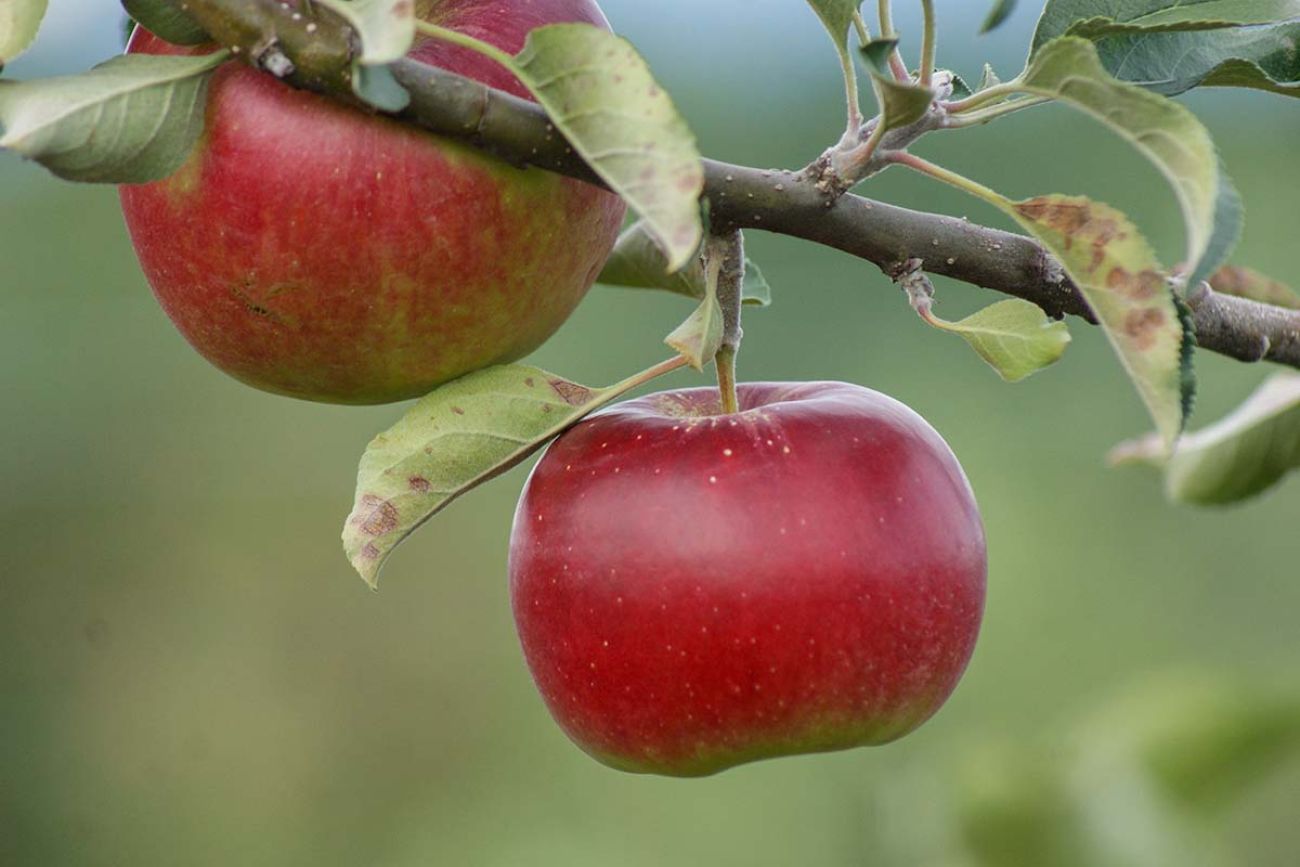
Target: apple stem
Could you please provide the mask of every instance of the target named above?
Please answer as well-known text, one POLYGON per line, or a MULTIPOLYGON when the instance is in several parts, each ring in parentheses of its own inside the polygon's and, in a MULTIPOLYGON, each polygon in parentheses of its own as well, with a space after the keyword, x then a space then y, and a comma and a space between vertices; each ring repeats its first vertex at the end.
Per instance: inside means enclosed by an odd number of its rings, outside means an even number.
POLYGON ((741 321, 743 302, 743 287, 746 270, 743 233, 738 229, 723 234, 711 235, 707 243, 706 254, 711 261, 710 274, 716 273, 716 296, 723 315, 723 335, 721 345, 715 357, 715 363, 723 414, 731 414, 739 411, 736 383, 736 360, 743 336, 741 321))

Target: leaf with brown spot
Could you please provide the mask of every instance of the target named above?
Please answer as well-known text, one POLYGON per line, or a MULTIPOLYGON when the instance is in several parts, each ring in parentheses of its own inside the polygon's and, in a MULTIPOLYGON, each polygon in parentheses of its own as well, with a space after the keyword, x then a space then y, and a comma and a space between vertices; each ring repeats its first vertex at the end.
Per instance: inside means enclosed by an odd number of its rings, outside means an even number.
POLYGON ((1228 219, 1222 227, 1216 223, 1216 216, 1232 210, 1230 187, 1221 175, 1216 149, 1205 127, 1186 107, 1135 85, 1115 79, 1102 64, 1095 46, 1085 39, 1067 35, 1045 45, 1035 53, 1016 88, 1024 93, 1053 98, 1087 113, 1121 136, 1152 162, 1171 184, 1183 214, 1187 235, 1187 260, 1193 274, 1200 274, 1203 260, 1224 254, 1219 248, 1225 239, 1235 238, 1235 221, 1228 219))
POLYGON ((374 438, 361 459, 354 505, 343 531, 343 547, 354 567, 373 588, 389 554, 414 530, 462 494, 515 466, 578 420, 673 365, 657 367, 608 388, 591 389, 531 366, 509 365, 484 369, 446 384, 416 403, 394 427, 374 438), (548 389, 536 387, 539 382, 550 384, 548 389))
POLYGON ((1043 196, 1018 203, 1003 200, 1000 206, 1056 256, 1093 310, 1152 415, 1166 444, 1172 443, 1183 430, 1194 390, 1190 367, 1193 338, 1162 268, 1148 242, 1122 212, 1086 197, 1043 196))
POLYGON ((1249 499, 1272 487, 1291 472, 1300 468, 1300 376, 1291 371, 1275 374, 1238 409, 1220 421, 1183 438, 1172 458, 1167 456, 1159 436, 1153 435, 1117 446, 1110 455, 1111 465, 1148 464, 1164 470, 1167 495, 1173 500, 1200 505, 1225 505, 1249 499))

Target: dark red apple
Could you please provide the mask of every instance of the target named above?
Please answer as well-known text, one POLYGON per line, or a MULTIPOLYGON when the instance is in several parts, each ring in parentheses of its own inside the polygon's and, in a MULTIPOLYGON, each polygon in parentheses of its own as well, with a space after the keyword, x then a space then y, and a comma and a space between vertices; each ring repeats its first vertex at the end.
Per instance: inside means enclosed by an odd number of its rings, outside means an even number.
POLYGON ((938 710, 954 689, 972 654, 983 612, 987 554, 980 516, 963 470, 941 437, 909 407, 874 391, 842 383, 742 385, 739 414, 721 415, 716 389, 660 393, 618 405, 575 426, 551 446, 532 473, 517 508, 510 550, 510 582, 515 619, 529 668, 554 718, 578 745, 600 761, 623 770, 683 776, 705 775, 755 759, 884 743, 912 731, 938 710))
MULTIPOLYGON (((252 386, 296 397, 342 403, 381 403, 422 395, 440 383, 486 365, 514 360, 534 350, 560 327, 588 290, 612 248, 626 208, 618 197, 595 187, 537 170, 519 170, 473 149, 290 87, 233 62, 220 69, 211 87, 205 136, 184 169, 162 182, 122 188, 123 210, 144 271, 168 315, 191 344, 216 366, 252 386)), ((531 29, 554 21, 609 25, 592 0, 425 0, 418 5, 421 16, 516 52, 531 29)), ((524 97, 527 91, 505 69, 466 49, 424 40, 411 55, 524 97)), ((139 28, 130 43, 132 53, 185 53, 139 28)))

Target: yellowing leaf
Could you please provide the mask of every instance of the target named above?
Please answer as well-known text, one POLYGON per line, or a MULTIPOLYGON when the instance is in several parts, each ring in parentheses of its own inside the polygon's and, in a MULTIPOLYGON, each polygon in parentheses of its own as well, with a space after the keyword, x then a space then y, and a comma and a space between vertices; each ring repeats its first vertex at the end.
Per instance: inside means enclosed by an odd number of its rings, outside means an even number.
POLYGON ((48 0, 0 0, 0 68, 26 50, 35 38, 47 8, 48 0))
POLYGON ((1187 232, 1187 262, 1198 267, 1211 245, 1221 188, 1218 158, 1208 131, 1192 113, 1179 104, 1112 77, 1101 64, 1094 44, 1077 37, 1062 37, 1044 46, 1034 57, 1021 79, 1023 92, 1054 98, 1088 113, 1125 138, 1163 173, 1172 185, 1183 214, 1187 232))
POLYGON ((1254 497, 1278 483, 1287 473, 1300 468, 1300 374, 1284 372, 1275 374, 1240 407, 1221 421, 1184 437, 1174 455, 1167 458, 1158 437, 1153 436, 1122 444, 1110 453, 1112 465, 1146 463, 1164 470, 1167 494, 1172 500, 1201 505, 1226 505, 1254 497))
POLYGON ((1007 211, 1057 257, 1097 317, 1148 408, 1165 442, 1172 443, 1183 429, 1194 393, 1190 366, 1193 343, 1185 308, 1180 306, 1149 243, 1125 215, 1112 207, 1080 197, 1047 196, 1008 204, 1007 211))
POLYGON ((344 550, 355 568, 372 587, 376 585, 379 571, 393 550, 424 522, 467 491, 512 468, 584 416, 640 384, 681 364, 674 361, 604 389, 591 389, 531 366, 511 365, 488 368, 447 383, 415 404, 395 426, 372 440, 361 459, 354 506, 343 531, 344 550))
POLYGON ((691 131, 632 44, 597 27, 583 24, 556 24, 532 30, 512 69, 540 102, 558 128, 593 170, 637 212, 666 254, 669 271, 684 267, 698 250, 704 233, 699 201, 704 182, 703 163, 691 131))
POLYGON ((938 328, 959 335, 1008 382, 1017 382, 1054 363, 1062 357, 1072 338, 1064 322, 1051 320, 1033 303, 1020 299, 1008 299, 997 303, 957 322, 949 322, 929 314, 923 314, 926 321, 938 328))

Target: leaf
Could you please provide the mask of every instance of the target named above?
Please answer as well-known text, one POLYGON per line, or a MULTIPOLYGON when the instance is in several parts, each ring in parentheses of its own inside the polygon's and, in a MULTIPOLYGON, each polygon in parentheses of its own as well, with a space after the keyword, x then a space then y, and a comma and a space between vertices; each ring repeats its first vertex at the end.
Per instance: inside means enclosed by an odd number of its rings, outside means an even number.
POLYGON ((364 102, 382 111, 397 113, 403 110, 409 105, 411 97, 409 92, 399 83, 388 65, 370 65, 354 62, 352 72, 352 90, 364 102))
POLYGON ((875 38, 859 47, 860 54, 868 64, 868 68, 882 74, 887 74, 889 58, 901 41, 897 38, 875 38))
POLYGON ((990 63, 985 63, 981 78, 976 90, 976 92, 980 92, 994 86, 1001 84, 1001 80, 990 63))
POLYGON ((197 45, 212 41, 205 29, 190 15, 179 6, 167 0, 122 0, 122 5, 130 17, 151 32, 166 41, 178 45, 197 45))
POLYGON ((1183 286, 1196 287, 1230 257, 1240 239, 1244 222, 1244 206, 1239 193, 1227 172, 1221 159, 1219 159, 1219 188, 1215 203, 1213 223, 1207 247, 1198 264, 1187 276, 1183 286))
POLYGON ((1193 3, 1170 0, 1142 0, 1117 11, 1108 0, 1052 0, 1045 11, 1034 38, 1034 51, 1057 36, 1070 34, 1096 41, 1101 62, 1114 76, 1171 97, 1197 86, 1245 87, 1300 97, 1300 58, 1294 48, 1300 38, 1300 0, 1203 0, 1193 3))
POLYGON ((665 343, 682 355, 693 368, 700 370, 715 357, 721 347, 724 335, 723 312, 715 293, 709 293, 693 314, 665 339, 665 343))
POLYGON ((1127 0, 1118 4, 1113 0, 1049 0, 1040 18, 1032 42, 1034 52, 1057 37, 1069 34, 1092 38, 1119 33, 1208 30, 1247 25, 1275 23, 1300 16, 1300 0, 1127 0))
POLYGON ((193 57, 134 55, 114 58, 84 74, 18 83, 0 81, 0 146, 37 161, 60 177, 75 181, 118 183, 143 183, 168 176, 183 164, 203 130, 206 92, 211 73, 229 57, 227 51, 193 57))
POLYGON ((1190 366, 1193 341, 1186 309, 1179 304, 1150 245, 1126 216, 1112 207, 1083 198, 1053 195, 1007 204, 1004 209, 1053 253, 1082 293, 1138 389, 1166 444, 1172 444, 1184 428, 1194 392, 1190 366))
MULTIPOLYGON (((706 296, 706 276, 701 258, 696 256, 684 267, 673 272, 667 271, 667 259, 641 220, 622 233, 597 280, 602 285, 618 287, 662 290, 699 300, 706 296)), ((742 300, 746 305, 764 307, 771 304, 771 289, 758 266, 746 257, 742 300)))
POLYGON ((483 369, 446 384, 416 403, 395 426, 373 439, 360 461, 355 502, 342 534, 346 555, 366 582, 375 588, 380 570, 394 549, 412 532, 462 494, 517 465, 579 419, 652 377, 654 370, 607 388, 591 389, 531 366, 509 365, 483 369))
POLYGON ((363 64, 373 66, 391 63, 403 58, 412 47, 416 34, 416 13, 414 0, 313 0, 337 14, 346 21, 360 40, 361 51, 357 59, 363 64))
POLYGON ((1037 53, 1020 81, 1023 92, 1055 98, 1088 113, 1120 135, 1155 165, 1172 185, 1187 227, 1187 260, 1197 272, 1214 241, 1216 212, 1220 204, 1222 183, 1217 155, 1207 130, 1192 113, 1179 104, 1113 78, 1102 66, 1092 43, 1076 37, 1063 37, 1048 44, 1037 53))
POLYGON ((772 302, 772 289, 758 265, 746 257, 745 264, 745 274, 742 289, 742 304, 757 307, 769 307, 772 302))
POLYGON ((1252 300, 1281 307, 1300 310, 1300 294, 1285 284, 1250 268, 1238 266, 1224 266, 1210 276, 1209 282, 1214 290, 1220 293, 1252 300))
POLYGON ((1222 29, 1206 32, 1180 32, 1123 34, 1099 39, 1097 46, 1102 63, 1117 77, 1166 96, 1172 96, 1200 86, 1250 88, 1292 97, 1300 96, 1300 57, 1294 47, 1300 39, 1300 21, 1276 25, 1222 29))
POLYGON ((362 101, 383 111, 399 112, 410 104, 410 94, 394 77, 387 65, 403 58, 413 45, 416 34, 416 12, 414 0, 314 0, 342 17, 356 34, 362 50, 353 60, 351 75, 352 91, 362 101))
POLYGON ((847 58, 847 47, 849 32, 853 24, 854 15, 858 12, 863 0, 807 0, 823 23, 841 55, 847 58))
POLYGON ((1165 457, 1157 438, 1153 436, 1118 445, 1110 455, 1111 465, 1148 464, 1164 469, 1166 491, 1171 500, 1199 505, 1227 505, 1254 497, 1278 483, 1288 472, 1300 468, 1300 374, 1285 372, 1274 375, 1240 407, 1221 421, 1185 437, 1172 457, 1165 457))
POLYGON ((695 256, 684 266, 672 272, 668 271, 668 260, 644 220, 635 223, 621 234, 597 281, 604 285, 634 288, 658 289, 697 299, 705 297, 705 275, 701 257, 695 256))
POLYGON ((948 72, 951 76, 952 90, 951 98, 955 100, 965 99, 973 95, 975 91, 970 86, 962 77, 954 72, 948 72))
POLYGON ((34 41, 47 8, 48 0, 0 0, 0 70, 7 63, 22 54, 34 41))
POLYGON ((995 4, 983 23, 980 32, 982 34, 990 32, 1003 24, 1015 10, 1018 0, 996 0, 995 4))
POLYGON ((630 204, 665 251, 670 271, 684 267, 698 251, 704 233, 699 202, 704 182, 703 163, 691 131, 634 47, 623 39, 594 26, 582 24, 555 24, 532 30, 512 70, 540 102, 558 128, 595 172, 630 204))
POLYGON ((1010 299, 998 302, 958 322, 949 322, 930 314, 922 316, 928 323, 938 328, 961 336, 1006 382, 1017 382, 1059 360, 1072 339, 1065 322, 1050 320, 1036 304, 1020 299, 1010 299))
POLYGON ((896 129, 914 123, 924 117, 934 99, 934 94, 929 88, 914 84, 899 82, 891 77, 872 71, 872 75, 882 102, 881 110, 882 122, 886 130, 896 129))

